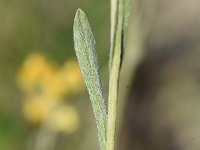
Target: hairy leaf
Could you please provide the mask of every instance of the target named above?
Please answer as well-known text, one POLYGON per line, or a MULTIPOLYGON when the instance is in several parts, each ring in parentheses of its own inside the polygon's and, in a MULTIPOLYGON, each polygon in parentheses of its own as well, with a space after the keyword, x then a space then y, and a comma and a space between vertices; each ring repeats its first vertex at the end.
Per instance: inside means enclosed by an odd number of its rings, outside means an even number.
POLYGON ((78 60, 81 70, 83 76, 88 90, 93 109, 95 115, 98 132, 99 139, 101 150, 105 150, 106 148, 106 128, 107 118, 106 109, 105 105, 99 77, 97 59, 95 47, 95 42, 89 23, 85 14, 81 9, 78 9, 75 18, 73 31, 74 29, 74 39, 75 49, 78 60))

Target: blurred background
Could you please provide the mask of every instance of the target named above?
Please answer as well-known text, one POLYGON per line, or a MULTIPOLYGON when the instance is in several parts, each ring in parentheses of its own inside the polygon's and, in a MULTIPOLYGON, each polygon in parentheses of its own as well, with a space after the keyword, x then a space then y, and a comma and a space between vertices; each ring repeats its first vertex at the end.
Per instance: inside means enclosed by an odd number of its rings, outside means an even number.
MULTIPOLYGON (((106 72, 108 56, 109 42, 109 2, 105 0, 100 1, 96 0, 57 0, 0 0, 0 95, 0 150, 62 150, 67 149, 76 150, 80 150, 98 149, 98 141, 96 133, 96 128, 89 98, 82 80, 76 58, 73 45, 73 34, 72 30, 75 13, 79 7, 86 11, 94 32, 97 42, 98 54, 101 59, 101 64, 102 72, 106 72)), ((101 78, 107 78, 105 73, 101 78)))
MULTIPOLYGON (((74 16, 77 8, 81 8, 86 12, 96 39, 96 44, 104 93, 107 98, 108 84, 108 69, 110 14, 110 2, 105 0, 0 0, 0 149, 5 150, 99 150, 96 128, 91 106, 79 69, 73 47, 73 36, 72 29, 74 16)), ((121 74, 119 97, 119 120, 117 142, 117 149, 122 150, 200 150, 200 144, 200 64, 199 60, 200 56, 200 2, 196 0, 132 0, 132 11, 130 17, 130 25, 127 42, 127 48, 124 53, 124 61, 121 74)))

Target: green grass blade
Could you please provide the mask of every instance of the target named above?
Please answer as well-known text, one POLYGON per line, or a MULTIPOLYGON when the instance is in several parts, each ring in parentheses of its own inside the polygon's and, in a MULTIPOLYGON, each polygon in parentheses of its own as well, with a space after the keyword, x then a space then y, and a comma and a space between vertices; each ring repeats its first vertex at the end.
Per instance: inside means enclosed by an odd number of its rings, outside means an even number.
POLYGON ((97 127, 98 131, 98 134, 101 150, 106 150, 106 130, 107 118, 106 109, 105 105, 102 91, 99 77, 97 59, 95 47, 95 42, 89 23, 85 14, 81 9, 78 9, 75 18, 73 31, 74 29, 74 41, 75 49, 78 60, 81 70, 84 79, 88 90, 93 109, 96 120, 97 127))

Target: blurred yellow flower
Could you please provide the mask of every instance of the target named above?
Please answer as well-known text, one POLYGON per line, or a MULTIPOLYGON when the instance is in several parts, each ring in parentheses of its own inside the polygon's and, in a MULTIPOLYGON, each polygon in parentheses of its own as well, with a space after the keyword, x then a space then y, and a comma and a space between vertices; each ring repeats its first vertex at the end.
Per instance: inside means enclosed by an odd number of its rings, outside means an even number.
POLYGON ((46 59, 44 56, 38 53, 33 53, 35 54, 31 54, 26 60, 22 67, 19 71, 17 80, 20 86, 24 89, 28 89, 33 88, 36 84, 38 85, 42 83, 43 79, 48 78, 55 70, 52 66, 46 59))
POLYGON ((45 86, 44 84, 45 90, 48 94, 57 98, 58 99, 63 99, 64 96, 67 95, 68 91, 69 91, 69 87, 68 86, 65 82, 64 78, 63 77, 60 73, 59 71, 56 72, 49 77, 49 78, 45 80, 45 86))
POLYGON ((79 66, 77 61, 73 60, 69 60, 71 61, 67 61, 62 68, 61 71, 66 81, 66 84, 70 87, 71 91, 75 92, 79 92, 84 89, 84 85, 80 70, 79 66))
POLYGON ((46 116, 48 116, 48 114, 52 109, 54 105, 50 100, 45 97, 39 96, 34 96, 36 97, 31 97, 28 99, 24 101, 22 109, 23 114, 26 120, 31 123, 36 124, 41 123, 44 119, 45 121, 46 116))
POLYGON ((64 105, 58 108, 54 111, 52 113, 49 119, 49 126, 58 132, 71 133, 72 133, 78 129, 80 122, 77 111, 74 106, 64 105))
POLYGON ((22 109, 25 119, 29 122, 33 124, 44 123, 48 122, 50 127, 58 132, 70 133, 75 131, 79 126, 79 117, 76 109, 72 106, 65 104, 61 101, 65 99, 68 94, 80 92, 84 86, 79 67, 77 61, 73 60, 67 61, 61 68, 57 68, 49 61, 42 55, 38 53, 34 53, 27 57, 27 58, 22 66, 19 71, 17 76, 17 80, 20 87, 23 91, 24 89, 25 95, 29 98, 23 101, 22 109))

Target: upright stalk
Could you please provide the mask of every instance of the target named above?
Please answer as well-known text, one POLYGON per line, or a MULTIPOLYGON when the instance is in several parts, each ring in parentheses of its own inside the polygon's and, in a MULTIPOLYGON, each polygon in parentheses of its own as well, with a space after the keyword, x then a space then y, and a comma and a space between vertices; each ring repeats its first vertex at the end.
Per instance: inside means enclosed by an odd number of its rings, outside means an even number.
POLYGON ((96 55, 95 42, 89 23, 85 14, 82 10, 78 9, 75 17, 74 24, 74 41, 75 49, 78 60, 81 70, 84 79, 87 87, 96 120, 100 146, 101 150, 114 150, 115 146, 115 138, 116 122, 117 106, 117 102, 119 83, 120 70, 122 61, 122 54, 124 49, 124 45, 127 30, 128 26, 129 6, 130 0, 111 0, 111 43, 110 47, 109 76, 109 84, 108 107, 108 116, 107 114, 106 107, 104 101, 103 94, 101 89, 101 85, 99 77, 99 72, 97 59, 96 55))
POLYGON ((123 31, 123 15, 124 17, 123 9, 124 5, 123 0, 111 0, 111 37, 110 60, 109 64, 110 68, 109 85, 108 107, 108 113, 107 132, 107 150, 114 150, 115 144, 115 136, 116 124, 117 104, 118 90, 119 84, 118 86, 119 79, 121 60, 122 51, 123 43, 123 39, 122 35, 123 31))

